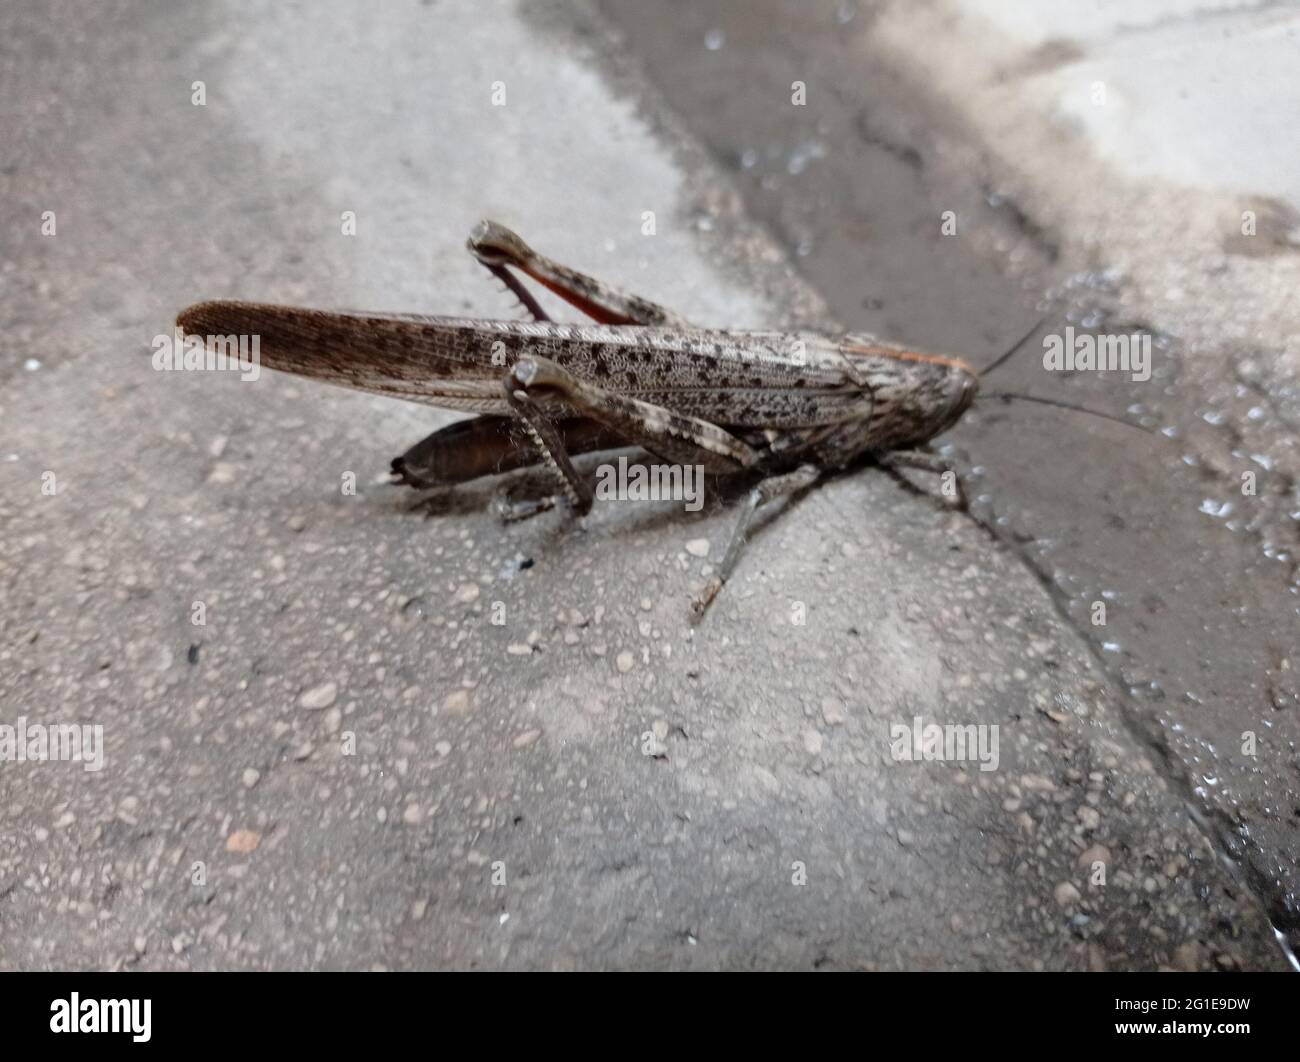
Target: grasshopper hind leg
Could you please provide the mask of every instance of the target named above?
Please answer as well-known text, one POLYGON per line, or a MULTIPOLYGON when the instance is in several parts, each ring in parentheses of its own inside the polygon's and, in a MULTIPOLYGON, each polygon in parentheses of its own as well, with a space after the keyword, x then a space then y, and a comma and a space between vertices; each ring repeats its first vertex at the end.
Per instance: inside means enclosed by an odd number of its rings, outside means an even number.
POLYGON ((639 446, 671 462, 700 465, 705 473, 735 473, 752 466, 758 455, 749 445, 717 425, 613 392, 580 380, 555 363, 539 356, 520 359, 502 381, 506 400, 525 425, 543 459, 558 480, 571 509, 581 515, 589 510, 595 493, 590 483, 575 471, 557 415, 578 413, 582 419, 594 422, 627 445, 639 446))
MULTIPOLYGON (((539 453, 559 482, 570 507, 576 515, 583 516, 590 510, 594 497, 594 492, 590 484, 576 472, 556 422, 543 409, 512 372, 506 379, 504 388, 508 402, 528 430, 539 453)), ((514 518, 521 519, 553 507, 556 499, 552 497, 542 506, 514 518)))
POLYGON ((484 266, 512 293, 535 322, 548 322, 552 320, 524 285, 505 266, 483 261, 484 266))
POLYGON ((486 219, 477 225, 467 240, 467 247, 480 263, 505 283, 537 322, 550 320, 541 307, 509 270, 513 268, 528 276, 601 324, 687 327, 687 322, 669 309, 642 297, 631 294, 539 254, 507 227, 486 219))
POLYGON ((494 508, 502 523, 518 523, 556 508, 559 498, 555 495, 547 495, 542 497, 517 499, 503 493, 494 503, 494 508))

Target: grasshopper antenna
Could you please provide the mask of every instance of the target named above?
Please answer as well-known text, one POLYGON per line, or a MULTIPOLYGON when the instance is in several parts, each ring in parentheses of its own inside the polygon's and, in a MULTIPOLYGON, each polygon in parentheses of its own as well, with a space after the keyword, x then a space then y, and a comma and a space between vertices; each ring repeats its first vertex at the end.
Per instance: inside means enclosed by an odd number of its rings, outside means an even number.
POLYGON ((1150 435, 1155 434, 1150 429, 1114 415, 1057 399, 1016 393, 1001 392, 1003 393, 986 393, 978 396, 977 401, 985 399, 1015 400, 1036 403, 1081 413, 1107 420, 1150 435))
POLYGON ((980 377, 985 376, 1002 365, 1011 357, 1033 336, 1039 331, 1046 322, 1048 318, 1042 318, 1008 350, 994 361, 979 372, 980 377))

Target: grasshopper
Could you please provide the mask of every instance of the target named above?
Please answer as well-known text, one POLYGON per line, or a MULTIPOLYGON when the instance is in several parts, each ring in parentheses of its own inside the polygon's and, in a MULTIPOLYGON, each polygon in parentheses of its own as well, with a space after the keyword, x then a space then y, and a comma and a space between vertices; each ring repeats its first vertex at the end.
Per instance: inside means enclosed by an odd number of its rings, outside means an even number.
POLYGON ((208 301, 188 307, 176 321, 191 336, 257 335, 262 362, 270 368, 388 396, 479 414, 433 433, 392 462, 393 481, 419 488, 446 486, 542 463, 557 483, 557 494, 505 507, 506 519, 520 519, 563 503, 577 516, 590 510, 594 489, 573 467, 573 455, 634 445, 672 463, 695 464, 712 474, 748 473, 762 477, 749 494, 720 566, 692 604, 701 616, 733 572, 759 507, 808 488, 866 456, 882 467, 950 471, 927 444, 958 421, 979 392, 979 374, 963 359, 909 350, 860 332, 839 336, 802 332, 720 330, 695 327, 661 305, 627 293, 545 257, 499 223, 483 220, 467 238, 469 252, 518 298, 532 322, 405 314, 338 312, 232 301, 208 301), (553 322, 512 270, 531 278, 591 318, 596 324, 578 325, 553 322))

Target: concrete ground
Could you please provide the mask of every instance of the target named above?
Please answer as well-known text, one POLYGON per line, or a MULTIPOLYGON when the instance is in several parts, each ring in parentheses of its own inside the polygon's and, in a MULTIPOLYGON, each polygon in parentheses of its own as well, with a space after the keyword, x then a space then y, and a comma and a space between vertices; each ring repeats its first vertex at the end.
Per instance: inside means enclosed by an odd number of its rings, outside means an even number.
MULTIPOLYGON (((1158 335, 1157 368, 1149 383, 1077 392, 1128 410, 1172 440, 1161 460, 1116 454, 1121 471, 1098 474, 1081 451, 1067 476, 1075 496, 1103 499, 1100 510, 1123 513, 1118 533, 1108 533, 1077 504, 1059 503, 1075 525, 1037 554, 1057 585, 1105 584, 1126 592, 1129 603, 1107 632, 1118 678, 1134 692, 1138 722, 1167 749, 1224 850, 1241 865, 1293 947, 1300 943, 1300 700, 1295 651, 1300 638, 1300 305, 1300 143, 1293 132, 1299 99, 1300 12, 1289 4, 1171 0, 1060 5, 959 0, 929 6, 887 5, 873 27, 873 41, 954 108, 955 117, 981 145, 999 195, 1032 222, 1034 241, 1055 248, 1058 303, 1117 323, 1143 321, 1158 335)), ((1066 491, 1039 490, 1042 477, 1024 470, 1026 527, 1040 541, 1054 533, 1042 511, 1066 491)), ((1029 362, 1013 380, 1025 389, 1060 394, 1058 378, 1029 362)), ((1032 254, 1016 256, 1002 256, 1022 278, 1037 272, 1032 254)), ((1007 460, 1006 471, 1016 476, 1028 462, 1007 460)), ((991 447, 990 466, 1010 448, 991 447)))
POLYGON ((828 309, 708 155, 589 11, 463 3, 304 6, 18 3, 0 12, 0 194, 9 214, 0 251, 0 576, 0 722, 101 724, 105 765, 0 761, 0 968, 607 968, 1284 969, 1260 888, 1230 863, 1165 750, 1135 725, 1124 692, 1030 566, 939 499, 865 470, 811 494, 758 535, 706 623, 692 627, 686 605, 719 557, 735 511, 716 491, 700 515, 670 503, 606 502, 575 527, 554 516, 504 528, 489 511, 493 484, 466 489, 427 521, 381 479, 390 457, 452 415, 282 377, 153 371, 150 343, 186 304, 210 297, 496 316, 515 312, 461 247, 478 216, 499 217, 549 254, 668 304, 703 324, 747 326, 827 320, 828 309), (927 723, 997 726, 997 762, 903 762, 891 755, 891 726, 927 723))
POLYGON ((669 103, 741 187, 747 210, 771 229, 844 324, 989 364, 1039 321, 1038 332, 1151 333, 1152 376, 1045 372, 1036 342, 997 370, 984 386, 1082 404, 1148 427, 1154 438, 1083 415, 1028 405, 976 405, 951 434, 954 461, 967 469, 979 518, 1035 572, 1121 695, 1125 718, 1155 747, 1219 845, 1267 904, 1278 930, 1294 935, 1300 925, 1300 781, 1295 670, 1300 392, 1294 371, 1295 308, 1285 296, 1295 285, 1293 143, 1268 134, 1296 108, 1297 83, 1278 76, 1294 50, 1295 16, 1275 7, 1144 4, 1073 6, 890 3, 786 5, 779 0, 729 0, 680 7, 671 21, 630 0, 600 0, 669 103), (804 106, 787 106, 791 85, 807 85, 804 106), (1170 134, 1149 144, 1140 133, 1158 127, 1170 134), (1092 124, 1077 120, 1081 94, 1092 124))

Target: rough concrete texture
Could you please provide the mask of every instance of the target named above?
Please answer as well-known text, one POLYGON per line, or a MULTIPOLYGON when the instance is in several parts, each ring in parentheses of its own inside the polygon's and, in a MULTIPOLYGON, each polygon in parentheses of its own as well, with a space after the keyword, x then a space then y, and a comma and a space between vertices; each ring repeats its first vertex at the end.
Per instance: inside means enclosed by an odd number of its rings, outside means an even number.
MULTIPOLYGON (((1243 862, 1279 926, 1300 942, 1300 687, 1295 680, 1300 588, 1300 343, 1300 164, 1294 121, 1300 90, 1295 74, 1300 17, 1293 5, 1153 2, 1063 6, 954 0, 932 5, 882 4, 871 41, 956 114, 983 157, 967 171, 992 173, 998 199, 1014 204, 1026 239, 991 243, 1013 275, 1040 275, 1043 250, 1051 252, 1056 287, 1044 305, 1074 323, 1119 333, 1141 323, 1156 333, 1155 369, 1150 383, 1074 381, 1070 397, 1123 409, 1172 441, 1160 452, 1115 452, 1107 474, 1097 451, 1081 450, 1063 483, 1059 468, 992 446, 987 452, 994 479, 1022 483, 1020 529, 1034 541, 1040 567, 1079 607, 1101 586, 1129 598, 1107 640, 1121 680, 1147 700, 1140 712, 1179 762, 1227 850, 1243 862), (1078 498, 1102 499, 1089 515, 1078 498)), ((1060 397, 1062 379, 1027 360, 998 383, 1060 397)))
POLYGON ((707 623, 691 628, 686 609, 735 518, 716 493, 698 517, 667 504, 606 503, 576 527, 551 516, 504 529, 487 510, 492 484, 461 491, 430 521, 407 511, 410 499, 375 482, 390 456, 450 416, 292 379, 152 371, 149 343, 187 302, 214 296, 504 316, 512 311, 459 246, 475 217, 498 215, 546 251, 717 325, 784 321, 816 307, 692 147, 652 131, 627 91, 598 73, 592 36, 520 22, 512 7, 479 4, 261 6, 32 3, 7 4, 0 18, 4 318, 0 461, 0 721, 102 724, 107 761, 97 773, 71 763, 0 763, 0 966, 121 968, 472 967, 1278 968, 1282 961, 1255 898, 1224 868, 1166 776, 1122 722, 1110 685, 1033 576, 975 526, 934 499, 865 471, 814 493, 758 535, 707 623), (998 765, 895 760, 889 727, 923 721, 998 726, 998 765), (39 235, 44 210, 56 212, 57 235, 39 235), (641 236, 644 210, 656 212, 657 236, 641 236), (206 82, 207 106, 191 105, 193 81, 206 82), (356 211, 357 236, 339 233, 346 210, 356 211), (491 106, 492 82, 505 82, 506 106, 491 106))
MULTIPOLYGON (((668 101, 737 181, 749 213, 769 226, 844 325, 989 364, 1024 333, 1061 336, 1065 324, 1081 333, 1151 333, 1150 379, 1130 380, 1127 373, 1046 372, 1034 340, 987 381, 986 387, 1084 404, 1149 428, 1150 436, 1060 409, 978 402, 952 433, 954 467, 965 467, 976 516, 1035 571, 1121 694, 1127 719, 1152 741, 1222 847, 1250 880, 1284 933, 1300 929, 1300 840, 1293 811, 1300 803, 1297 742, 1295 527, 1300 513, 1294 458, 1300 412, 1272 331, 1252 325, 1247 340, 1197 347, 1182 339, 1186 316, 1165 317, 1143 297, 1154 271, 1183 268, 1185 188, 1158 177, 1134 178, 1107 166, 1062 171, 1053 160, 1086 154, 1087 138, 1039 113, 1056 97, 1044 92, 1034 63, 989 68, 960 9, 927 23, 934 11, 910 6, 735 0, 679 7, 667 23, 634 1, 601 2, 668 101), (1111 265, 1132 243, 1099 244, 1087 217, 1108 213, 1144 233, 1145 269, 1131 276, 1111 265), (981 109, 993 104, 1019 114, 1014 142, 981 109), (791 86, 805 86, 805 103, 790 106, 791 86), (906 14, 916 11, 922 23, 906 33, 906 14)), ((1286 82, 1273 87, 1272 109, 1242 116, 1244 127, 1206 124, 1203 142, 1268 130, 1292 99, 1286 82)), ((1090 15, 1093 32, 1055 51, 1104 64, 1118 48, 1104 21, 1090 15)), ((1216 299, 1185 308, 1228 335, 1240 328, 1236 303, 1216 299)), ((1175 97, 1156 91, 1129 95, 1127 109, 1153 125, 1175 97)), ((1214 116, 1248 92, 1229 79, 1218 85, 1214 116)), ((1038 44, 1046 14, 1016 26, 1038 44)), ((1205 56, 1186 78, 1214 81, 1205 56)), ((1200 32, 1214 38, 1221 23, 1208 11, 1200 32)), ((1226 34, 1230 49, 1252 43, 1248 33, 1226 34)), ((998 56, 1015 50, 999 37, 988 46, 998 56)), ((1233 253, 1250 254, 1267 225, 1233 253)), ((1171 123, 1189 122, 1193 110, 1166 115, 1171 123)), ((1285 147, 1270 163, 1285 168, 1285 147)), ((1207 188, 1222 176, 1206 169, 1207 188)))
POLYGON ((1296 49, 1300 41, 1300 12, 1286 4, 1151 2, 1091 6, 955 0, 933 5, 888 5, 876 26, 879 42, 919 66, 936 90, 954 103, 1007 164, 1006 184, 1052 232, 1064 232, 1128 281, 1128 305, 1175 325, 1188 350, 1211 360, 1229 342, 1266 346, 1273 369, 1294 387, 1300 372, 1300 311, 1289 297, 1300 277, 1300 144, 1294 134, 1296 49), (1255 234, 1242 234, 1245 211, 1255 213, 1255 234))

